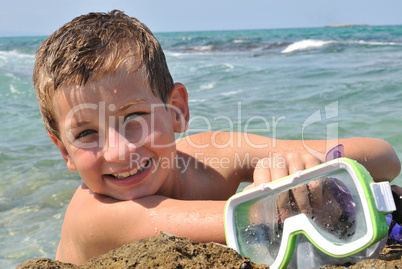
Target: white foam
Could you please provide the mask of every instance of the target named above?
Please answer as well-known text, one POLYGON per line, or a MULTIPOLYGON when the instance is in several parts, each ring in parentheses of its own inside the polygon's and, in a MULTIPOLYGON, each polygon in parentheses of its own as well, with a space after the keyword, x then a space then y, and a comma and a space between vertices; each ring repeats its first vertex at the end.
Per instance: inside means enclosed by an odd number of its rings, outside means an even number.
POLYGON ((11 84, 10 85, 10 89, 11 93, 15 93, 18 92, 15 87, 11 84))
POLYGON ((208 99, 189 99, 189 101, 187 102, 192 103, 199 103, 208 101, 208 99))
POLYGON ((223 64, 227 67, 228 67, 228 70, 226 70, 226 72, 229 71, 229 70, 233 70, 234 68, 235 67, 231 64, 227 63, 223 64))
POLYGON ((329 45, 337 43, 338 44, 352 44, 378 46, 395 46, 402 45, 401 43, 391 42, 368 41, 361 40, 357 41, 334 41, 332 40, 328 41, 309 39, 305 39, 307 40, 303 40, 295 42, 291 44, 280 53, 289 53, 297 51, 311 50, 315 49, 319 49, 329 45))
POLYGON ((380 46, 389 46, 402 45, 402 44, 394 42, 384 42, 372 41, 368 41, 361 40, 357 41, 353 41, 349 43, 356 44, 356 43, 359 44, 369 45, 380 46))
POLYGON ((208 45, 204 46, 200 46, 194 47, 194 50, 197 51, 210 51, 214 48, 212 47, 214 46, 208 45))
POLYGON ((308 39, 306 40, 298 41, 289 45, 287 48, 282 51, 282 53, 288 53, 298 51, 308 50, 317 49, 324 47, 335 42, 336 41, 328 41, 318 40, 308 39))
POLYGON ((239 44, 242 43, 247 43, 247 41, 240 39, 237 39, 233 40, 233 43, 239 44))
POLYGON ((221 95, 226 96, 236 95, 242 92, 242 90, 235 90, 237 91, 233 91, 225 92, 221 93, 221 95))
POLYGON ((174 57, 179 58, 185 55, 185 53, 181 52, 175 52, 166 50, 165 52, 164 52, 167 57, 174 57))
POLYGON ((214 82, 210 82, 208 83, 202 84, 200 87, 200 89, 205 90, 214 88, 214 87, 216 83, 214 82))
POLYGON ((35 55, 31 54, 27 54, 21 53, 15 50, 10 50, 12 51, 0 51, 0 57, 1 59, 14 58, 23 58, 34 59, 35 57, 35 55))

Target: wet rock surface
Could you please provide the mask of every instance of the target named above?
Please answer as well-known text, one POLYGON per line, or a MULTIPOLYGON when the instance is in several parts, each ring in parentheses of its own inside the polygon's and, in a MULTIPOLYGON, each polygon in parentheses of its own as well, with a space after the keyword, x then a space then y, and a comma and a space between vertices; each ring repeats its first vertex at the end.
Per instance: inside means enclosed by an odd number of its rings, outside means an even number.
MULTIPOLYGON (((254 268, 269 268, 264 265, 258 265, 250 261, 250 259, 242 256, 235 251, 225 246, 214 243, 200 243, 194 242, 188 239, 162 233, 161 235, 126 244, 124 246, 92 259, 80 266, 60 262, 45 258, 34 259, 26 261, 17 267, 18 269, 27 268, 71 268, 78 269, 101 268, 239 268, 243 269, 254 268)), ((402 262, 401 258, 402 250, 402 245, 399 244, 387 245, 378 259, 363 260, 355 264, 346 264, 339 266, 324 266, 328 269, 341 268, 402 268, 402 262)))
POLYGON ((341 266, 326 266, 323 268, 328 269, 342 268, 355 269, 377 268, 380 269, 384 268, 397 269, 402 269, 402 261, 401 257, 402 253, 402 244, 393 244, 391 245, 387 245, 383 250, 378 259, 369 259, 361 261, 355 264, 345 264, 341 266))

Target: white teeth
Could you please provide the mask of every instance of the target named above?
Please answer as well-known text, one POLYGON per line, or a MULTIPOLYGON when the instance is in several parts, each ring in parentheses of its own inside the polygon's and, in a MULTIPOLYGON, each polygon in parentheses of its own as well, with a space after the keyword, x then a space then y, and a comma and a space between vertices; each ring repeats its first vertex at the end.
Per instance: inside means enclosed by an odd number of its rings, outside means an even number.
POLYGON ((144 163, 128 172, 121 173, 117 174, 113 174, 113 176, 119 179, 125 178, 136 174, 136 173, 140 172, 149 165, 149 160, 145 162, 144 163))

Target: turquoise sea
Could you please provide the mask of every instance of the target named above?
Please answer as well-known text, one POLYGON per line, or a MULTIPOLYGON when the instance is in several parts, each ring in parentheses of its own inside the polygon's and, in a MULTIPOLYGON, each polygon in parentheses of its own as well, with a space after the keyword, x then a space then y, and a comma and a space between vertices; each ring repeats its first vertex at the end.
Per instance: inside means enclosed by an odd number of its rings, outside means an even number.
MULTIPOLYGON (((246 131, 283 139, 319 139, 361 136, 382 138, 392 144, 398 155, 402 160, 402 26, 369 26, 365 27, 294 29, 235 31, 166 33, 156 34, 164 48, 173 77, 187 86, 191 111, 191 122, 188 134, 210 130, 225 130, 246 131)), ((54 258, 65 210, 74 191, 81 182, 78 175, 68 171, 58 151, 47 136, 41 120, 31 79, 36 50, 46 37, 1 37, 0 42, 0 260, 0 268, 11 268, 28 259, 40 257, 54 258)), ((395 181, 402 184, 402 176, 395 181)))

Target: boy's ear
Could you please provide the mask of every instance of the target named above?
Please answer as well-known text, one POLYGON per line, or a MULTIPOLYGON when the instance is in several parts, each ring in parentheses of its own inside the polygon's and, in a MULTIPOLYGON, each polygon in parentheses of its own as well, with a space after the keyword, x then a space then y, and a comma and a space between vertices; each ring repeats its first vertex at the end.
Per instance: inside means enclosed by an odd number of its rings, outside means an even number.
POLYGON ((180 133, 185 132, 188 127, 189 118, 188 95, 187 91, 185 87, 182 83, 175 83, 172 92, 170 96, 170 100, 169 104, 171 105, 170 110, 172 114, 173 124, 175 132, 180 133))
POLYGON ((49 133, 48 134, 48 135, 53 142, 59 149, 67 165, 68 169, 72 171, 76 171, 77 169, 74 162, 73 161, 67 150, 62 141, 57 138, 53 135, 49 133))

